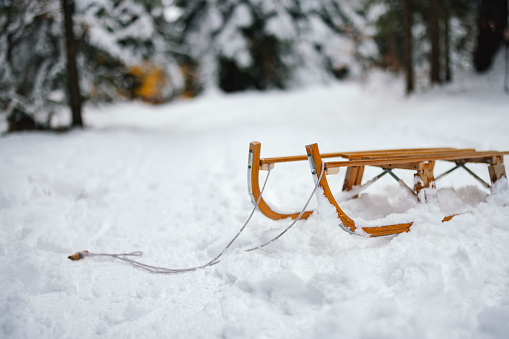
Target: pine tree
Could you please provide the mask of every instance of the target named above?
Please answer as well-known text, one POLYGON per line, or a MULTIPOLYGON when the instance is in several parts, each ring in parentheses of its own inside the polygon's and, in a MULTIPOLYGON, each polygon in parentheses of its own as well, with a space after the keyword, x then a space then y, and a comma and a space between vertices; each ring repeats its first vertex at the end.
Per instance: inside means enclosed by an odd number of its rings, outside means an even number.
MULTIPOLYGON (((402 61, 404 61, 408 93, 409 85, 408 75, 413 69, 416 74, 427 74, 430 83, 439 82, 445 79, 450 79, 455 69, 470 67, 470 56, 473 50, 473 24, 476 13, 475 2, 459 0, 447 0, 443 1, 429 0, 423 0, 411 1, 412 14, 403 9, 408 0, 371 0, 368 4, 369 8, 377 7, 378 16, 376 40, 383 58, 382 66, 397 72, 402 68, 402 61), (410 17, 413 22, 411 35, 412 49, 412 56, 407 56, 405 42, 409 34, 403 30, 408 24, 404 22, 410 17), (413 66, 410 71, 407 67, 411 66, 405 62, 409 59, 413 61, 413 66), (432 16, 430 4, 434 4, 432 16)), ((416 77, 414 80, 417 86, 425 86, 423 77, 416 77)))
POLYGON ((294 1, 274 0, 199 0, 176 2, 184 11, 179 23, 182 28, 181 43, 188 48, 189 58, 197 63, 205 87, 216 87, 228 92, 247 89, 285 88, 306 84, 330 81, 336 77, 343 77, 349 74, 357 75, 361 72, 364 62, 377 56, 377 50, 372 40, 366 37, 367 26, 366 19, 362 13, 362 7, 357 1, 337 0, 309 1, 299 0, 294 1))
POLYGON ((182 85, 182 79, 177 62, 174 57, 174 46, 168 33, 170 29, 163 16, 163 4, 159 1, 137 0, 90 0, 83 3, 78 9, 76 17, 80 49, 79 68, 83 70, 82 80, 87 99, 92 102, 113 102, 133 93, 124 90, 134 86, 137 79, 133 79, 133 75, 130 71, 134 67, 142 68, 143 73, 155 68, 164 74, 164 79, 168 80, 158 89, 156 101, 163 101, 168 100, 178 94, 182 85))
POLYGON ((508 14, 509 9, 507 0, 481 0, 479 8, 477 46, 475 51, 474 60, 474 64, 477 71, 481 72, 487 70, 491 65, 492 59, 504 40, 504 34, 508 27, 508 14))
MULTIPOLYGON (((381 65, 385 68, 397 73, 402 69, 403 63, 403 59, 407 58, 404 51, 404 47, 400 42, 405 41, 407 31, 403 30, 406 25, 403 20, 413 18, 413 14, 403 10, 405 3, 398 0, 373 0, 368 3, 368 8, 377 14, 374 17, 376 28, 376 34, 375 38, 382 56, 381 65)), ((413 60, 413 56, 408 56, 409 61, 413 60)), ((412 6, 413 11, 416 6, 412 6)))
POLYGON ((48 128, 53 114, 64 104, 60 83, 63 79, 65 66, 62 44, 60 37, 62 27, 58 1, 42 1, 19 0, 1 2, 0 19, 0 26, 2 30, 0 37, 0 106, 7 116, 9 130, 36 129, 48 128))
MULTIPOLYGON (((182 78, 175 58, 174 45, 167 33, 169 29, 163 17, 163 6, 161 1, 136 0, 88 0, 77 1, 74 16, 74 31, 77 42, 77 68, 79 72, 83 99, 90 103, 110 102, 124 98, 129 95, 128 89, 133 79, 131 72, 133 67, 143 65, 156 69, 161 79, 154 101, 168 100, 179 93, 182 85, 182 78)), ((63 17, 59 0, 23 0, 11 1, 5 0, 0 3, 0 108, 7 117, 9 131, 28 129, 48 129, 54 127, 54 117, 66 121, 61 115, 66 114, 66 100, 67 76, 63 17)))

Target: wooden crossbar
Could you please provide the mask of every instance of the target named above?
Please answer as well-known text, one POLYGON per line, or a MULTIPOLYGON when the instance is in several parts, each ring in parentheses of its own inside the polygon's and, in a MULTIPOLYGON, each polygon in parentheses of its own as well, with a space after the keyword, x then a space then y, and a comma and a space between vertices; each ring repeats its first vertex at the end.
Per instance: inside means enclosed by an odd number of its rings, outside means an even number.
POLYGON ((367 157, 376 157, 399 156, 411 156, 431 154, 436 154, 438 153, 456 151, 456 152, 467 151, 476 151, 473 149, 467 149, 445 148, 422 148, 418 149, 401 149, 389 150, 369 151, 353 152, 349 152, 343 153, 344 157, 350 159, 361 159, 367 157))
MULTIPOLYGON (((308 160, 308 159, 307 155, 299 155, 295 156, 290 156, 278 157, 266 158, 260 159, 260 164, 263 165, 288 162, 303 161, 308 160)), ((345 153, 327 153, 323 154, 324 159, 325 158, 340 157, 345 153)))
POLYGON ((410 152, 389 152, 378 154, 369 154, 353 158, 353 157, 348 158, 352 160, 373 159, 401 158, 422 156, 424 157, 430 156, 447 155, 463 154, 467 153, 476 152, 476 149, 438 149, 434 150, 424 151, 418 153, 410 152))
MULTIPOLYGON (((361 151, 347 152, 323 153, 321 158, 328 158, 339 157, 348 159, 361 158, 367 156, 389 155, 412 154, 420 154, 435 153, 443 151, 447 151, 458 150, 454 148, 414 148, 412 149, 384 150, 361 151)), ((261 158, 260 160, 260 164, 263 165, 287 162, 291 162, 308 160, 308 155, 297 155, 295 156, 285 156, 281 157, 261 158)), ((473 151, 475 149, 468 149, 469 151, 473 151)))

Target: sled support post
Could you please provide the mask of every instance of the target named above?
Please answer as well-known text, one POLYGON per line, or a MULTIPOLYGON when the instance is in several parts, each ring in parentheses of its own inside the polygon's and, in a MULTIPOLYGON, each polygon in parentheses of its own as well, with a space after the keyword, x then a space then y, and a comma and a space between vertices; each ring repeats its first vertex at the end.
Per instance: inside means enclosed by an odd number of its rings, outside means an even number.
POLYGON ((351 191, 354 186, 358 186, 361 185, 363 175, 364 171, 364 166, 354 166, 350 167, 347 167, 347 171, 346 171, 344 183, 342 191, 351 191))
MULTIPOLYGON (((431 189, 436 189, 435 179, 433 172, 435 161, 427 161, 429 162, 424 162, 422 166, 422 170, 417 171, 414 175, 414 183, 415 181, 414 189, 416 193, 419 200, 423 197, 419 194, 421 190, 430 188, 431 189)), ((424 201, 428 201, 429 197, 425 193, 424 197, 424 201)))
POLYGON ((490 165, 488 168, 489 173, 491 182, 492 184, 497 181, 503 177, 507 177, 504 164, 498 164, 494 165, 490 165))

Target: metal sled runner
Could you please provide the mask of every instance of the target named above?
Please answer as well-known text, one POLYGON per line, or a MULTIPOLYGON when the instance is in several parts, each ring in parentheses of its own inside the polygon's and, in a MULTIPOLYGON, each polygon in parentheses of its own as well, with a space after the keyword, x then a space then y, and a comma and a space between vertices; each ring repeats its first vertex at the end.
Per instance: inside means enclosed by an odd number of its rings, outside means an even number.
MULTIPOLYGON (((249 149, 248 172, 248 185, 251 198, 261 212, 268 217, 275 220, 287 218, 296 219, 300 213, 280 213, 272 209, 261 196, 259 181, 259 170, 272 170, 276 163, 302 161, 308 160, 314 180, 322 189, 324 195, 335 208, 341 223, 341 227, 348 232, 353 233, 360 229, 372 237, 408 232, 413 222, 375 227, 360 227, 342 210, 331 192, 327 179, 327 175, 338 174, 341 167, 346 167, 346 171, 343 190, 357 192, 379 179, 387 173, 405 187, 421 201, 426 202, 428 189, 435 189, 435 181, 459 168, 463 168, 486 187, 491 187, 464 165, 468 163, 482 163, 487 164, 490 178, 492 184, 506 175, 503 156, 508 155, 509 151, 484 151, 480 152, 473 149, 437 148, 403 149, 352 152, 320 153, 317 144, 306 145, 307 155, 269 158, 260 158, 261 146, 260 142, 252 142, 249 149), (396 176, 392 169, 412 170, 416 172, 414 175, 416 183, 412 189, 396 176), (435 178, 434 173, 434 166, 436 161, 446 161, 454 164, 453 168, 435 178), (361 185, 365 166, 373 166, 381 169, 382 173, 361 185), (343 158, 343 161, 324 162, 328 158, 343 158)), ((300 218, 304 219, 309 217, 314 211, 305 211, 300 218)), ((448 216, 443 221, 449 221, 453 216, 448 216)))

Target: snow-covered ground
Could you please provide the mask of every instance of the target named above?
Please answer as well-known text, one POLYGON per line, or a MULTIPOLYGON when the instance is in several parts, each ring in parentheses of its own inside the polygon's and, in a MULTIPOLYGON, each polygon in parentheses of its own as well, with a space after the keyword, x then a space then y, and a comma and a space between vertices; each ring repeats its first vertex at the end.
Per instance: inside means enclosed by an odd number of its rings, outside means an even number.
MULTIPOLYGON (((248 142, 255 140, 262 142, 262 156, 304 154, 304 145, 317 142, 323 152, 373 149, 447 146, 488 150, 509 150, 509 96, 503 93, 501 82, 493 83, 494 72, 481 78, 466 74, 449 87, 404 99, 399 84, 379 75, 362 85, 348 83, 296 91, 218 95, 156 107, 135 103, 86 110, 87 129, 64 134, 34 133, 8 135, 0 141, 0 338, 110 337, 222 338, 506 338, 509 330, 509 190, 505 181, 491 193, 462 170, 438 182, 440 206, 418 204, 387 175, 356 199, 342 202, 356 221, 369 223, 396 212, 415 221, 410 233, 371 239, 345 233, 325 204, 319 204, 321 213, 299 222, 279 240, 257 252, 242 251, 276 236, 290 221, 273 221, 258 213, 219 265, 183 275, 153 275, 119 261, 95 257, 72 263, 66 256, 80 250, 117 253, 143 250, 142 262, 167 267, 187 267, 203 264, 216 255, 234 235, 252 210, 246 180, 248 142), (448 223, 440 222, 444 214, 464 212, 448 223)), ((299 211, 314 187, 307 162, 277 165, 270 177, 265 197, 281 210, 299 211)), ((342 175, 329 178, 341 201, 342 175)), ((489 181, 486 165, 471 166, 484 179, 489 181)), ((413 174, 399 172, 410 185, 413 174)), ((448 166, 437 165, 437 174, 448 166)))

